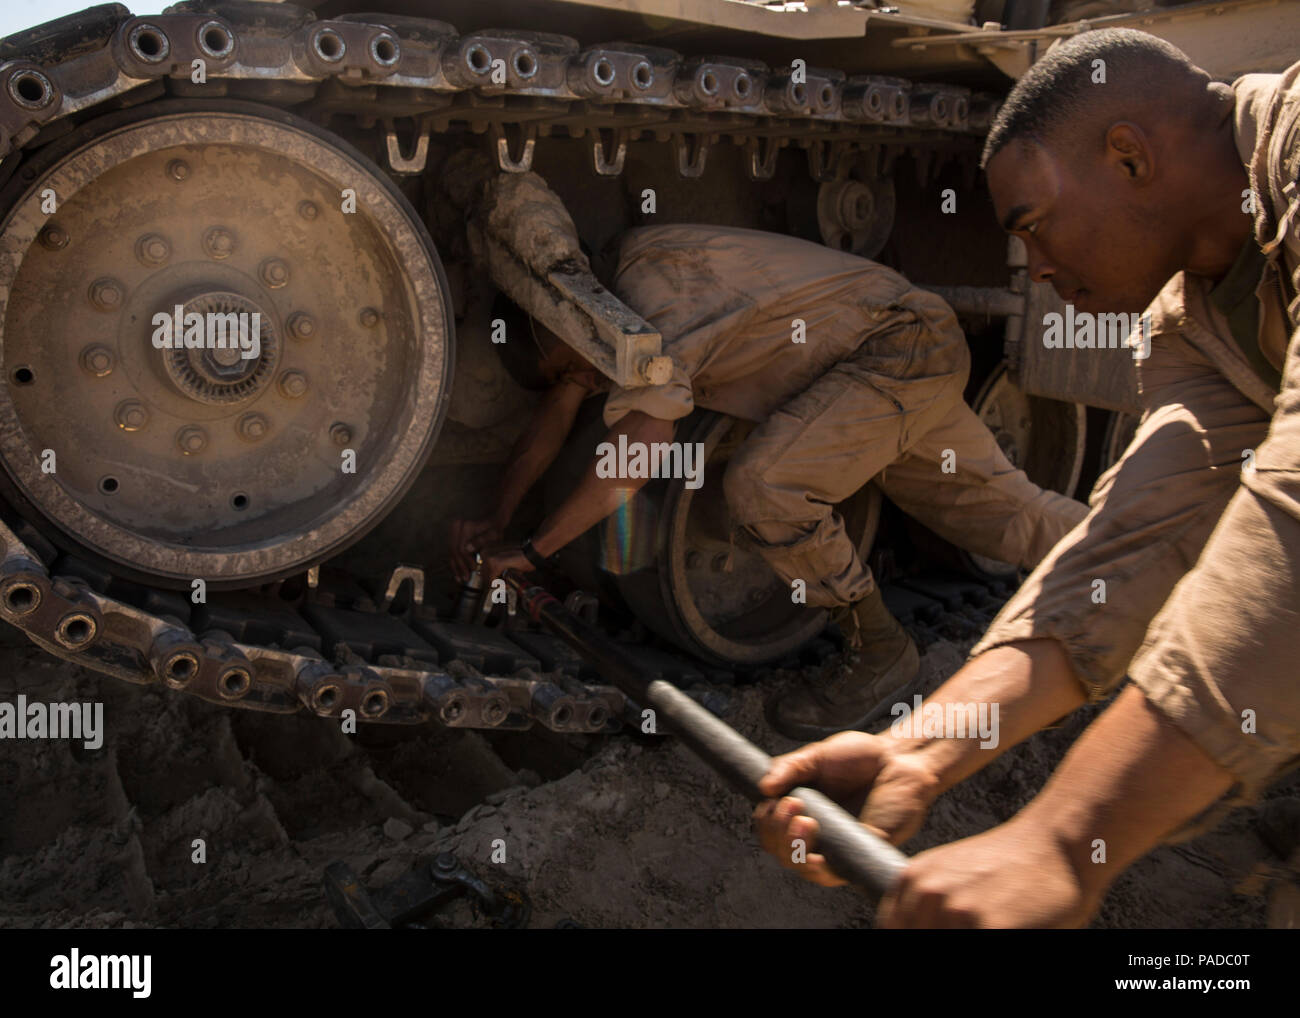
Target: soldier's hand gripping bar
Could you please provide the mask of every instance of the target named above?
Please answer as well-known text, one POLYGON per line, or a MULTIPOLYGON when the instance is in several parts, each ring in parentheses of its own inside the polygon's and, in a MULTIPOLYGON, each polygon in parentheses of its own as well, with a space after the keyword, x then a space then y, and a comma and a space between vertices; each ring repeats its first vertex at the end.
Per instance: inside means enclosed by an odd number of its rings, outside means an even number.
MULTIPOLYGON (((655 709, 681 740, 735 788, 757 803, 765 797, 758 791, 758 781, 770 770, 771 757, 670 683, 648 677, 617 643, 576 617, 541 587, 528 585, 521 575, 508 570, 503 578, 518 594, 522 605, 533 619, 542 621, 589 662, 604 677, 641 706, 655 709)), ((868 831, 849 813, 816 789, 797 787, 787 793, 803 802, 803 813, 819 822, 817 847, 837 875, 879 899, 908 861, 906 855, 868 831)))

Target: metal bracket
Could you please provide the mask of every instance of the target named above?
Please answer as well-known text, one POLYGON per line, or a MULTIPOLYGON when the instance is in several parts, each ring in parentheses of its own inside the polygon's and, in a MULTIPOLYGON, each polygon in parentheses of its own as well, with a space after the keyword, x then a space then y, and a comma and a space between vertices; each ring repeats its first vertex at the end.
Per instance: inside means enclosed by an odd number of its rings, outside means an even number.
POLYGON ((813 140, 808 147, 808 157, 810 174, 817 183, 829 183, 837 179, 841 155, 837 150, 833 142, 825 140, 813 140))
POLYGON ((516 173, 524 173, 530 170, 534 152, 537 133, 537 124, 520 125, 523 137, 518 155, 513 155, 510 151, 510 145, 504 126, 500 123, 492 123, 491 131, 498 168, 503 172, 516 173))
POLYGON ((782 140, 774 137, 754 137, 747 138, 744 148, 746 158, 745 163, 747 174, 751 180, 771 180, 775 175, 777 159, 783 146, 782 140))
POLYGON ((423 605, 425 578, 423 569, 412 565, 398 564, 392 570, 383 599, 383 610, 387 611, 391 607, 404 584, 408 582, 411 584, 411 595, 413 603, 417 605, 423 605))
POLYGON ((520 894, 494 892, 485 882, 462 867, 454 855, 444 851, 430 863, 422 864, 404 876, 381 888, 369 890, 346 863, 337 860, 326 867, 323 883, 327 897, 341 926, 354 929, 426 929, 439 927, 431 914, 454 899, 464 897, 471 901, 476 911, 487 917, 495 928, 523 928, 527 923, 532 909, 520 894))
POLYGON ((408 156, 402 152, 392 120, 385 121, 387 154, 390 169, 395 173, 403 175, 412 175, 421 173, 426 165, 429 143, 430 127, 427 121, 421 123, 416 135, 413 153, 408 156))
POLYGON ((674 134, 673 145, 676 156, 679 175, 686 178, 698 178, 703 174, 710 144, 709 139, 703 134, 674 134))
POLYGON ((595 129, 592 147, 594 171, 600 176, 618 176, 622 172, 626 155, 628 142, 628 132, 626 128, 618 128, 613 133, 612 143, 614 147, 614 153, 612 157, 607 156, 603 129, 595 129))

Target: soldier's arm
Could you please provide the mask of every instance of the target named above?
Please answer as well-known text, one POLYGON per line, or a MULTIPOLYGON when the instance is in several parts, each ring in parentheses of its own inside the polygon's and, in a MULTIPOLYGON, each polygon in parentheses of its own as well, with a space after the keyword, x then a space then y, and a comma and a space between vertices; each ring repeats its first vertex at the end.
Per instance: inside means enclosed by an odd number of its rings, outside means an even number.
POLYGON ((495 508, 487 518, 476 520, 453 519, 450 528, 450 555, 453 574, 463 581, 472 571, 474 553, 499 542, 523 498, 554 460, 571 430, 582 401, 588 394, 588 388, 571 378, 564 378, 548 389, 539 402, 529 423, 517 440, 502 474, 495 508))
POLYGON ((557 457, 572 428, 581 404, 588 394, 587 388, 570 378, 564 378, 547 390, 539 404, 530 424, 520 436, 513 448, 510 461, 503 472, 494 519, 502 529, 509 523, 527 493, 557 457))
POLYGON ((1235 780, 1154 708, 1137 688, 1129 686, 1076 743, 1038 797, 1012 820, 983 834, 922 853, 911 861, 882 903, 879 922, 886 927, 971 927, 1080 926, 1095 912, 1108 886, 1125 868, 1224 794, 1235 780))
MULTIPOLYGON (((594 459, 581 482, 554 513, 545 520, 533 536, 533 546, 543 556, 551 556, 588 529, 614 512, 633 497, 649 478, 642 477, 598 476, 598 459, 594 459)), ((675 422, 654 417, 640 411, 631 411, 609 428, 602 441, 619 449, 621 435, 626 437, 626 443, 629 448, 638 442, 647 445, 672 441, 675 422)))

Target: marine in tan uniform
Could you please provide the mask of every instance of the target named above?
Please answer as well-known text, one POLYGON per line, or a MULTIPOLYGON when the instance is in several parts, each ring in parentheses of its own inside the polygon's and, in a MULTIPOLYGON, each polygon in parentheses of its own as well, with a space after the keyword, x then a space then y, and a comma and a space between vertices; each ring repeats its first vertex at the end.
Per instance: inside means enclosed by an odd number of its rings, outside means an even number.
MULTIPOLYGON (((1077 925, 1087 920, 1118 873, 1161 841, 1205 827, 1227 806, 1248 801, 1300 758, 1300 230, 1300 66, 1220 84, 1168 44, 1137 31, 1089 32, 1055 49, 1020 79, 990 133, 984 157, 998 216, 1028 246, 1030 273, 1086 312, 1132 312, 1151 302, 1151 352, 1136 368, 1145 411, 1132 445, 1095 486, 1088 518, 1052 551, 1001 613, 966 665, 933 696, 931 703, 999 702, 1003 729, 994 751, 963 740, 841 735, 779 761, 765 792, 838 774, 842 797, 870 795, 862 819, 899 842, 912 835, 934 798, 1030 734, 1086 701, 1100 701, 1133 679, 1072 750, 1039 797, 1011 821, 984 834, 916 856, 882 909, 887 925, 1077 925), (1107 584, 1104 602, 1093 597, 1098 579, 1107 584)), ((811 836, 796 804, 786 799, 758 808, 764 845, 784 861, 789 837, 811 836)), ((817 882, 836 882, 819 859, 801 872, 817 882)))
MULTIPOLYGON (((804 580, 808 604, 833 609, 857 652, 834 681, 796 689, 771 707, 772 723, 793 737, 813 738, 864 725, 910 691, 919 670, 916 646, 885 607, 880 592, 833 507, 874 479, 900 507, 954 543, 983 555, 1031 568, 1087 512, 1083 505, 1034 485, 1005 458, 992 435, 961 399, 970 364, 967 345, 950 307, 882 265, 800 239, 743 229, 676 224, 630 230, 623 238, 610 288, 661 333, 674 373, 665 384, 609 391, 604 406, 607 442, 671 442, 674 423, 701 406, 758 423, 720 477, 704 476, 703 484, 722 484, 733 521, 784 581, 804 580)), ((525 493, 557 453, 584 396, 603 387, 595 369, 537 323, 533 323, 550 387, 505 472, 497 507, 486 519, 453 523, 453 564, 465 575, 471 550, 499 540, 525 493)), ((645 479, 600 477, 593 471, 531 538, 527 556, 515 548, 490 548, 488 571, 523 568, 555 552, 628 500, 645 479)))

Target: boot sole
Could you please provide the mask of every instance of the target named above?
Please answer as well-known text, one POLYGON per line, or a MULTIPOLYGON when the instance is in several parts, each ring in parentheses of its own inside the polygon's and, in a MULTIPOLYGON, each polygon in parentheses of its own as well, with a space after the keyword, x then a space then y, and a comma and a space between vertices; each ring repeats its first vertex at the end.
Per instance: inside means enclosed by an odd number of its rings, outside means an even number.
POLYGON ((847 725, 841 726, 820 726, 781 722, 775 717, 775 701, 765 712, 768 722, 776 731, 790 738, 818 741, 843 731, 861 731, 888 712, 893 705, 911 694, 920 683, 921 675, 919 664, 920 656, 915 644, 909 641, 908 648, 899 660, 912 658, 911 676, 900 687, 884 696, 866 715, 847 725))

